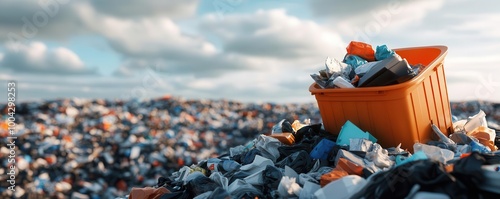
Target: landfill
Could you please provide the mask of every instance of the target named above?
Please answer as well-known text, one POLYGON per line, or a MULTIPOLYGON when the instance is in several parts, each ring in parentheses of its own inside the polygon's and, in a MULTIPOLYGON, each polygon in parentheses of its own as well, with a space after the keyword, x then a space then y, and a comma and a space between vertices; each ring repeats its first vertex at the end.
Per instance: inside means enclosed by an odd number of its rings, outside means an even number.
MULTIPOLYGON (((201 161, 190 166, 185 166, 178 171, 159 178, 155 186, 132 190, 128 198, 496 198, 500 197, 500 155, 498 138, 500 131, 493 128, 497 126, 498 121, 488 119, 492 125, 488 126, 486 115, 482 109, 478 114, 463 118, 467 113, 455 111, 457 128, 467 129, 472 127, 473 131, 458 131, 450 138, 446 136, 430 123, 439 139, 428 143, 414 143, 414 155, 398 146, 385 149, 378 144, 376 138, 360 129, 351 122, 346 122, 338 136, 334 136, 321 128, 321 124, 301 123, 297 120, 290 122, 283 119, 274 126, 270 135, 261 134, 246 144, 230 148, 228 153, 201 161), (494 136, 481 141, 484 135, 479 136, 472 134, 477 129, 489 129, 494 132, 494 136), (156 194, 151 191, 147 194, 142 194, 148 190, 165 190, 166 187, 167 193, 156 194), (493 145, 483 145, 492 141, 493 145)), ((473 107, 486 108, 494 117, 498 117, 498 104, 495 110, 485 106, 475 106, 477 102, 464 103, 453 103, 454 108, 467 106, 468 111, 475 111, 473 107)))
MULTIPOLYGON (((8 168, 12 165, 8 160, 9 148, 5 145, 0 146, 0 163, 0 198, 112 198, 127 195, 133 187, 144 187, 156 185, 158 177, 169 175, 184 166, 189 166, 203 160, 223 154, 233 147, 247 142, 261 132, 271 132, 273 126, 279 118, 303 120, 308 119, 318 123, 321 119, 314 103, 302 104, 246 103, 224 100, 188 100, 181 97, 166 96, 161 98, 142 100, 65 99, 17 103, 16 109, 17 137, 16 144, 16 183, 15 192, 8 190, 8 168)), ((0 103, 3 118, 0 124, 0 138, 3 143, 8 143, 7 106, 0 103)))
MULTIPOLYGON (((372 197, 385 197, 387 193, 413 195, 413 198, 427 198, 457 187, 471 198, 476 194, 498 194, 498 153, 469 152, 466 146, 458 144, 455 151, 460 150, 464 158, 458 159, 456 152, 450 160, 440 150, 448 146, 446 142, 438 142, 420 145, 426 147, 437 146, 442 148, 434 151, 443 156, 428 156, 425 150, 412 154, 414 161, 398 166, 398 162, 409 161, 409 153, 397 147, 382 149, 371 137, 357 138, 348 141, 350 147, 337 145, 338 138, 323 130, 317 107, 313 104, 257 104, 220 100, 186 100, 174 96, 143 101, 135 100, 124 101, 71 99, 24 103, 18 105, 19 132, 17 165, 19 170, 15 195, 7 189, 6 175, 1 176, 1 198, 8 198, 149 198, 246 198, 255 196, 259 198, 319 198, 331 195, 329 190, 336 190, 335 195, 345 199, 356 193, 373 193, 374 188, 385 190, 372 197), (438 183, 451 184, 439 190, 430 190, 435 184, 418 184, 419 180, 410 177, 426 171, 421 169, 431 169, 444 178, 438 183), (443 173, 450 163, 461 168, 478 170, 443 173), (477 174, 480 168, 485 174, 482 179, 477 174), (457 185, 457 179, 470 179, 474 181, 464 181, 457 185), (469 162, 475 163, 475 168, 465 167, 469 162), (401 181, 406 182, 403 190, 401 181), (385 182, 377 186, 381 179, 385 182)), ((499 146, 500 105, 486 102, 451 103, 455 123, 483 111, 489 128, 495 130, 496 136, 495 145, 499 146)), ((9 165, 4 154, 7 147, 1 146, 2 175, 9 165)), ((6 140, 5 125, 1 125, 1 139, 6 140)), ((424 176, 432 179, 439 176, 424 176)))

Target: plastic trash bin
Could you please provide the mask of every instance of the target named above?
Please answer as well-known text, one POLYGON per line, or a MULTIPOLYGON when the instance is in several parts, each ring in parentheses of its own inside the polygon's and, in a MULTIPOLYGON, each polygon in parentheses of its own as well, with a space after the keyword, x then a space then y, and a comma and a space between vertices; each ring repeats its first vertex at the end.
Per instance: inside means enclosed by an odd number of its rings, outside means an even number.
POLYGON ((453 132, 451 114, 443 62, 448 48, 444 46, 427 46, 421 47, 394 49, 401 57, 406 59, 411 65, 421 64, 426 67, 414 78, 406 82, 394 85, 386 86, 343 89, 321 89, 315 82, 309 87, 309 91, 316 98, 325 129, 333 134, 338 134, 343 124, 349 120, 364 130, 369 132, 378 139, 378 143, 385 147, 394 147, 401 143, 403 148, 412 151, 414 142, 425 143, 434 138, 431 126, 431 122, 438 126, 443 133, 448 134, 453 132))

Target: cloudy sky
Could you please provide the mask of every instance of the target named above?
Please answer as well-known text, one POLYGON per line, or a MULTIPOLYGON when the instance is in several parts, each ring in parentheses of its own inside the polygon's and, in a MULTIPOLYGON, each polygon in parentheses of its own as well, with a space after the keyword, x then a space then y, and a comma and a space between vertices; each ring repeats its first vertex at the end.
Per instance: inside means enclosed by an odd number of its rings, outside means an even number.
POLYGON ((66 97, 101 98, 150 98, 169 94, 191 98, 225 98, 245 101, 302 102, 314 101, 307 88, 313 82, 308 75, 324 68, 324 61, 327 56, 342 59, 347 45, 351 40, 366 41, 374 46, 385 44, 392 48, 432 45, 446 45, 450 49, 445 61, 449 96, 453 101, 478 99, 494 101, 500 101, 500 33, 500 13, 498 9, 500 2, 481 0, 385 0, 373 1, 309 0, 122 0, 2 0, 0 8, 0 79, 5 85, 8 80, 16 80, 18 84, 18 100, 25 101, 66 97))

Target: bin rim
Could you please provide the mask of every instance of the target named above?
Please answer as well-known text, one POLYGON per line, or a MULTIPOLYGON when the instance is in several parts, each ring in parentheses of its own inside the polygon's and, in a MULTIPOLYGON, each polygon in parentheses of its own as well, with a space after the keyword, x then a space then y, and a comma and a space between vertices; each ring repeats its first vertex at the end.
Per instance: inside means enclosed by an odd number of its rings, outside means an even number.
POLYGON ((427 65, 426 65, 425 69, 420 72, 417 76, 408 81, 398 84, 385 86, 367 87, 345 88, 330 88, 322 89, 314 82, 310 85, 309 90, 312 96, 317 93, 344 93, 367 92, 377 92, 394 90, 403 89, 407 89, 417 85, 423 81, 433 69, 430 69, 436 67, 436 62, 442 62, 445 57, 447 53, 448 47, 443 45, 435 45, 431 46, 427 46, 409 47, 392 49, 395 51, 404 50, 429 49, 438 49, 441 51, 439 55, 427 65), (429 66, 435 66, 433 67, 427 67, 429 66))

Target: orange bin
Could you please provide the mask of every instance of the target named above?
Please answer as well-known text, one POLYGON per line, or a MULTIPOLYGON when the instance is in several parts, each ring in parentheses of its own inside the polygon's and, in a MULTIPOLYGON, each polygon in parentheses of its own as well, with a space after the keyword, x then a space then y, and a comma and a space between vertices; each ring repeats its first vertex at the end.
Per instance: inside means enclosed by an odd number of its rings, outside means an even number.
POLYGON ((452 119, 443 64, 448 48, 444 46, 427 46, 421 47, 394 49, 396 53, 407 60, 410 65, 422 64, 426 67, 414 78, 404 83, 388 86, 355 88, 349 89, 321 89, 315 82, 310 86, 309 90, 316 98, 322 118, 325 129, 333 134, 339 134, 342 125, 349 120, 365 131, 369 132, 378 139, 378 143, 385 147, 394 147, 401 143, 403 148, 412 151, 414 142, 425 143, 435 137, 431 127, 431 122, 438 126, 443 133, 448 134, 453 133, 452 119))

